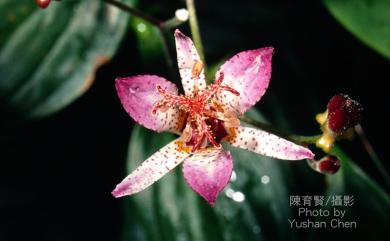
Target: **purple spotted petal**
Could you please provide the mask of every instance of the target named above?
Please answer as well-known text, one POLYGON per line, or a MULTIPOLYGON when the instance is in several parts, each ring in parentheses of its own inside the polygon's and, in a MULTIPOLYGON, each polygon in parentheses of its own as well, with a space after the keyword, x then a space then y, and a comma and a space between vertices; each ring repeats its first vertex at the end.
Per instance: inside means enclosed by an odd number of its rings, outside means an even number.
POLYGON ((235 128, 233 136, 235 135, 235 137, 228 141, 231 145, 257 153, 263 155, 279 159, 292 160, 308 159, 312 159, 314 155, 310 150, 294 143, 281 138, 277 136, 264 131, 248 127, 239 127, 235 128))
POLYGON ((257 103, 264 94, 269 84, 271 76, 271 63, 273 52, 273 47, 268 47, 241 52, 234 56, 221 66, 215 77, 218 78, 221 72, 224 74, 223 84, 233 88, 239 92, 240 96, 233 95, 232 93, 224 91, 220 93, 216 96, 224 105, 229 107, 233 110, 240 114, 244 113, 256 103, 257 103))
POLYGON ((116 187, 111 194, 116 198, 121 197, 126 195, 130 195, 141 191, 148 187, 182 162, 189 154, 183 151, 179 151, 179 147, 177 145, 177 140, 174 140, 162 148, 151 156, 146 160, 120 183, 116 187))
POLYGON ((215 148, 208 148, 194 153, 193 155, 185 160, 183 166, 183 173, 186 181, 191 188, 205 199, 213 207, 219 193, 227 184, 231 176, 233 168, 233 163, 231 154, 227 151, 215 148))
POLYGON ((152 75, 140 75, 138 76, 134 76, 122 78, 117 78, 115 84, 118 95, 123 106, 130 116, 137 122, 145 127, 158 132, 164 131, 166 130, 178 133, 183 124, 180 115, 180 111, 175 108, 170 108, 163 112, 159 110, 156 114, 152 114, 152 109, 155 103, 163 97, 157 92, 156 86, 159 85, 163 88, 174 94, 178 93, 176 86, 172 83, 163 78, 152 75))
POLYGON ((182 33, 178 30, 176 30, 174 35, 176 44, 177 56, 178 65, 182 82, 183 87, 186 95, 190 95, 193 91, 195 85, 200 90, 204 89, 206 86, 205 78, 204 74, 204 70, 200 71, 199 78, 193 78, 193 72, 194 64, 201 61, 198 53, 191 39, 182 33))

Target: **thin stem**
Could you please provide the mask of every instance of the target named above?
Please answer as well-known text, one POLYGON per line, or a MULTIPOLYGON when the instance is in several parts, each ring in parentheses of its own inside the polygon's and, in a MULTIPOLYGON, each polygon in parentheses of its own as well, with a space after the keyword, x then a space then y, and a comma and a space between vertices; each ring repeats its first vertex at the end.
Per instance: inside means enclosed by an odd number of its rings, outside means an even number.
POLYGON ((307 136, 295 135, 290 135, 289 138, 294 141, 299 143, 314 144, 323 136, 320 134, 318 135, 307 136))
POLYGON ((189 15, 189 22, 193 40, 196 47, 200 56, 200 57, 204 64, 205 67, 206 65, 204 51, 200 33, 199 28, 195 7, 194 0, 186 0, 186 4, 189 15))
POLYGON ((175 75, 176 70, 174 66, 174 60, 170 52, 167 38, 164 33, 169 30, 180 25, 185 22, 180 20, 176 16, 173 18, 164 22, 157 19, 139 10, 121 2, 117 0, 104 0, 105 2, 114 6, 130 14, 143 20, 158 29, 161 38, 161 42, 164 54, 165 59, 167 63, 171 77, 175 79, 176 73, 175 75))
POLYGON ((168 41, 166 36, 164 32, 163 31, 159 31, 162 45, 163 50, 165 59, 167 63, 169 70, 170 78, 171 76, 172 80, 177 80, 177 76, 175 67, 174 66, 173 56, 172 55, 169 49, 168 45, 168 41))
POLYGON ((390 187, 390 178, 378 155, 377 154, 372 145, 365 134, 364 130, 360 124, 359 124, 355 126, 355 130, 359 137, 366 151, 370 157, 376 167, 382 176, 388 186, 390 187))
POLYGON ((105 2, 114 6, 137 17, 138 17, 151 24, 159 28, 160 30, 162 22, 155 18, 146 14, 139 10, 121 2, 116 0, 104 0, 105 2))
POLYGON ((165 21, 166 22, 161 23, 161 28, 163 31, 167 31, 168 30, 173 29, 183 24, 186 21, 183 21, 177 18, 178 17, 174 17, 170 19, 165 21))
POLYGON ((245 122, 268 132, 281 136, 294 142, 302 145, 309 144, 315 144, 318 139, 323 135, 303 136, 297 135, 293 135, 289 134, 284 131, 278 129, 268 124, 260 122, 246 116, 242 116, 240 119, 245 122))
POLYGON ((258 121, 255 120, 247 116, 243 116, 239 119, 249 124, 257 127, 268 132, 274 133, 281 136, 288 136, 288 134, 283 131, 279 130, 272 126, 268 124, 258 121))

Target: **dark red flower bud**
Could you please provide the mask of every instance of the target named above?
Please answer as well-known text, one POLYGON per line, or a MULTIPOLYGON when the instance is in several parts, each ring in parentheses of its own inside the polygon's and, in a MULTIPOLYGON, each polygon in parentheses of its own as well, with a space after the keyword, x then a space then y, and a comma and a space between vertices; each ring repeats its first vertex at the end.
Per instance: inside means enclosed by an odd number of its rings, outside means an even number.
POLYGON ((43 8, 43 9, 48 7, 51 1, 52 0, 35 0, 36 4, 41 8, 43 8))
POLYGON ((318 161, 318 168, 321 173, 329 174, 333 174, 337 172, 339 170, 340 166, 340 162, 338 158, 335 156, 329 155, 322 158, 322 159, 318 161))
POLYGON ((328 113, 328 126, 330 130, 338 134, 339 134, 352 127, 356 125, 361 121, 363 109, 360 103, 352 99, 348 95, 342 94, 337 94, 331 98, 329 102, 327 107, 328 113))

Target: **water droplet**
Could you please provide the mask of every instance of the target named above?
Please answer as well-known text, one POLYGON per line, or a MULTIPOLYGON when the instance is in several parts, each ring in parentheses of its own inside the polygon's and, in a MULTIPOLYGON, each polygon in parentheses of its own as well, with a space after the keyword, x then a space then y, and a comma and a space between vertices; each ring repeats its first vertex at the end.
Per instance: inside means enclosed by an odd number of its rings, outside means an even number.
POLYGON ((189 11, 188 13, 187 9, 186 9, 182 8, 184 9, 179 9, 175 11, 175 16, 179 21, 184 22, 188 20, 189 16, 189 11))
POLYGON ((233 189, 229 188, 226 188, 225 193, 226 196, 230 198, 232 198, 233 194, 235 193, 233 189))
POLYGON ((233 193, 232 197, 233 201, 237 202, 241 202, 245 201, 245 196, 242 192, 236 191, 238 192, 233 193))
POLYGON ((230 180, 231 182, 235 182, 237 180, 237 176, 235 171, 232 171, 231 177, 230 180))
POLYGON ((137 85, 136 87, 130 87, 129 90, 130 93, 133 94, 137 93, 140 89, 137 85))
POLYGON ((139 23, 137 26, 137 30, 142 33, 146 31, 146 25, 143 23, 139 23))
POLYGON ((264 184, 268 184, 270 180, 269 176, 265 175, 264 174, 261 178, 261 182, 264 184))

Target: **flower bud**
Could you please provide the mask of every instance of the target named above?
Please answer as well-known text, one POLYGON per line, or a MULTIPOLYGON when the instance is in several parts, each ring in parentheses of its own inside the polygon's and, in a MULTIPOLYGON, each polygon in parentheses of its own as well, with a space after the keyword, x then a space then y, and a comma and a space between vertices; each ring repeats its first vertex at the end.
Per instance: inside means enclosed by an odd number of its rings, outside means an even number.
POLYGON ((337 94, 331 98, 327 106, 328 118, 328 128, 336 134, 340 134, 350 128, 355 126, 361 121, 363 109, 361 105, 356 101, 352 99, 347 95, 343 94, 337 94))
POLYGON ((334 174, 338 171, 340 167, 340 163, 339 159, 335 156, 332 155, 328 155, 324 157, 317 161, 318 160, 309 159, 308 162, 309 166, 314 170, 317 172, 324 174, 334 174))
POLYGON ((329 155, 322 158, 322 159, 318 161, 318 168, 321 173, 328 174, 332 174, 336 173, 339 169, 340 167, 340 163, 339 159, 335 156, 331 155, 329 155))
POLYGON ((48 7, 51 1, 52 0, 35 0, 36 4, 41 8, 44 9, 48 7))

